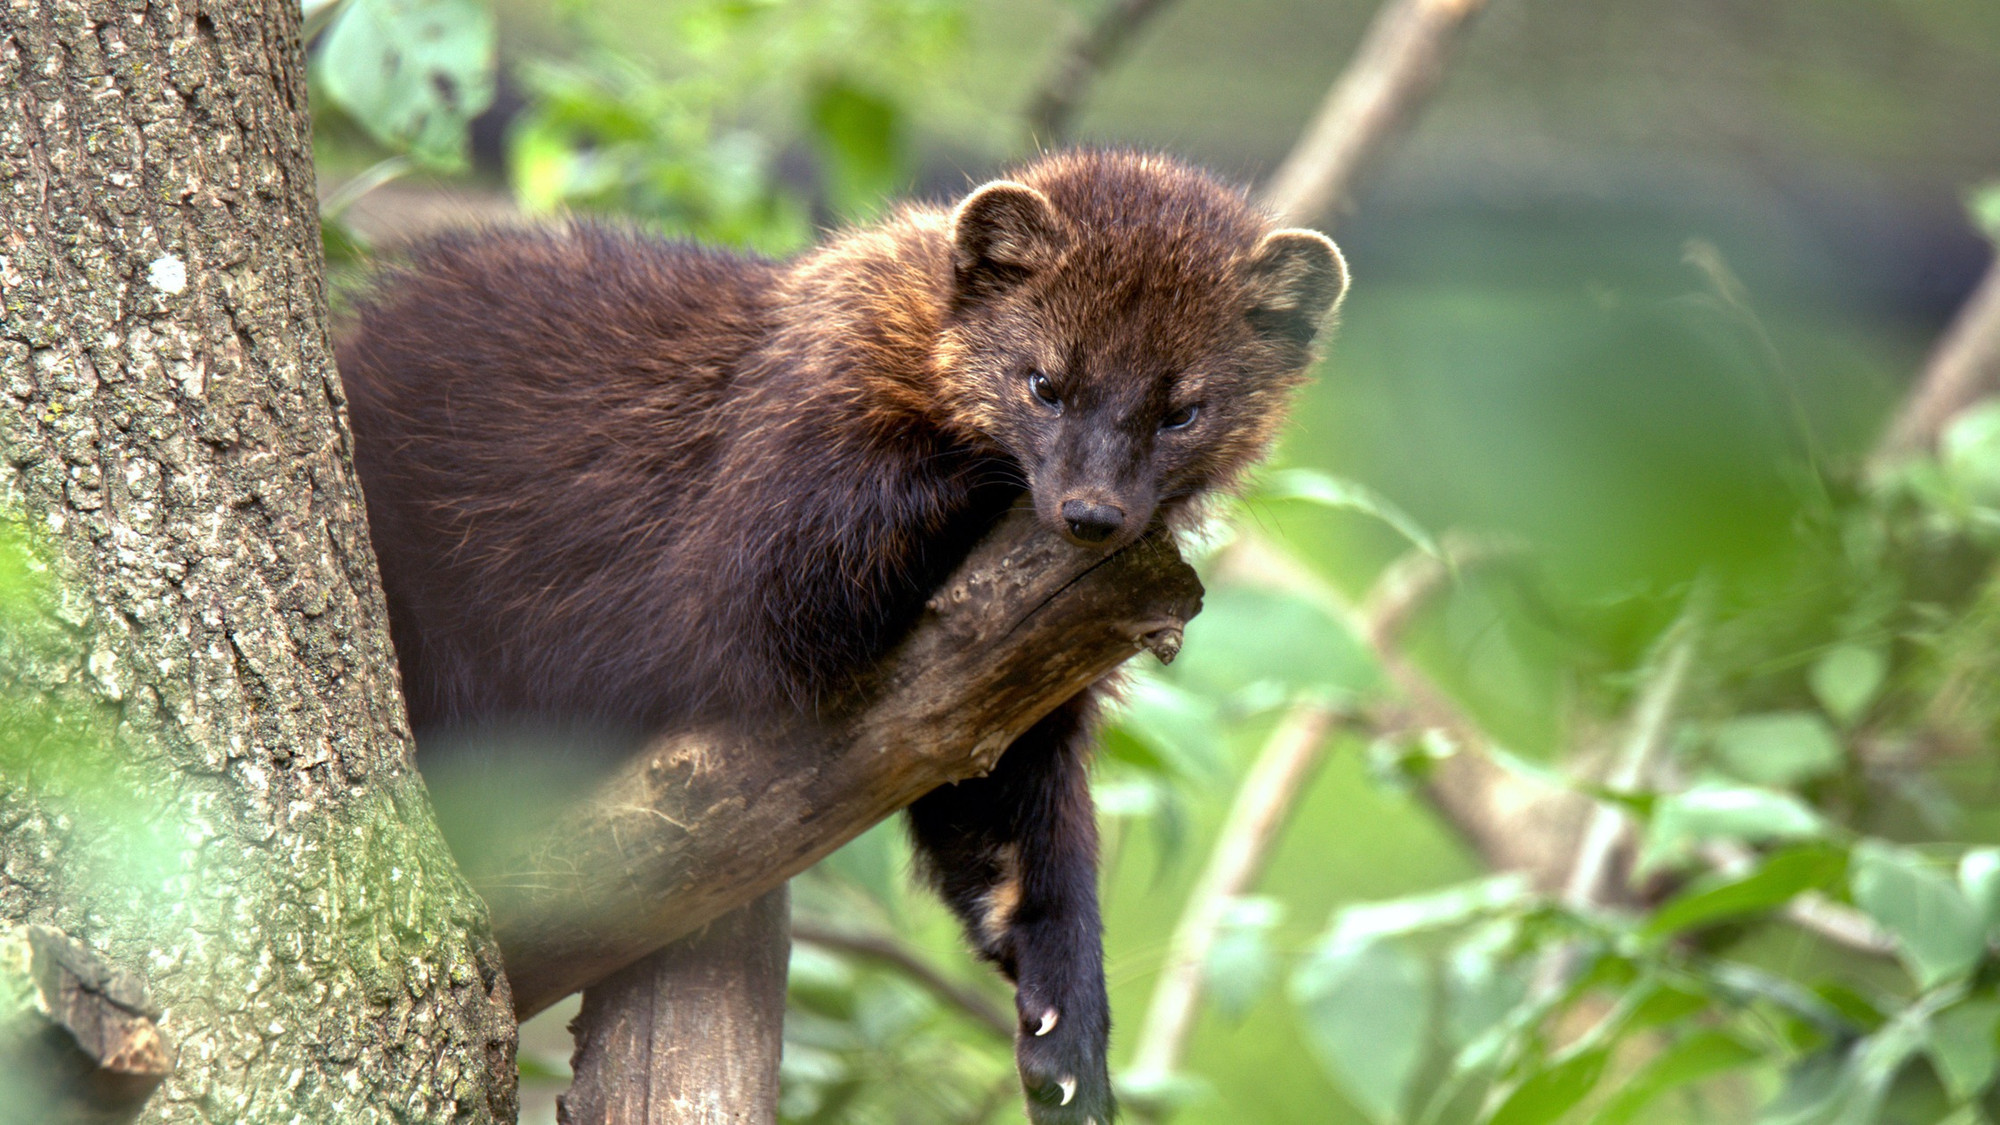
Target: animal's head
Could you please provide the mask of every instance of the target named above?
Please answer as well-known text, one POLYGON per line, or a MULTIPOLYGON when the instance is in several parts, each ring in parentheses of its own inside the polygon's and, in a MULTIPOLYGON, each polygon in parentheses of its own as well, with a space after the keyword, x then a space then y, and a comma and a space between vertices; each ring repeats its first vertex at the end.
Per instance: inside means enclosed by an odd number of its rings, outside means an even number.
POLYGON ((1312 357, 1312 343, 1347 289, 1347 271, 1336 245, 1315 231, 1276 228, 1243 195, 1186 166, 1155 155, 1086 152, 1055 155, 970 193, 951 214, 953 297, 937 361, 950 414, 1010 454, 1023 467, 1039 517, 1075 541, 1108 549, 1129 543, 1161 513, 1170 515, 1204 493, 1228 486, 1265 452, 1312 357))

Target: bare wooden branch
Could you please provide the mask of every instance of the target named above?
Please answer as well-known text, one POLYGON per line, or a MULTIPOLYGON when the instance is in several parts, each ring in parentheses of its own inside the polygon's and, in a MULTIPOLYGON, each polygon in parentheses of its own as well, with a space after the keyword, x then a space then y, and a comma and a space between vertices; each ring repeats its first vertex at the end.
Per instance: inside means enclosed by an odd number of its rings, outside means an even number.
MULTIPOLYGON (((1684 613, 1661 641, 1658 658, 1649 671, 1632 713, 1627 739, 1605 783, 1612 792, 1636 792, 1648 782, 1667 744, 1672 721, 1679 713, 1698 639, 1698 623, 1694 613, 1684 613)), ((1614 892, 1608 883, 1622 842, 1627 839, 1632 821, 1624 810, 1607 802, 1597 805, 1586 828, 1564 894, 1564 902, 1575 910, 1602 904, 1614 892)))
POLYGON ((524 1017, 769 891, 879 820, 933 788, 986 771, 1015 737, 1048 711, 1142 649, 1168 660, 1179 648, 1182 626, 1199 609, 1201 585, 1168 538, 1152 536, 1109 556, 1069 545, 1020 512, 1005 522, 937 593, 913 634, 886 660, 861 705, 814 719, 784 716, 674 735, 638 755, 593 798, 565 812, 552 829, 527 834, 519 850, 472 877, 490 904, 519 1014, 524 1017))
POLYGON ((1996 256, 1983 278, 1932 351, 1923 372, 1872 455, 1870 469, 1876 475, 1913 456, 1931 451, 1953 418, 1981 398, 2000 390, 2000 256, 1996 256))
POLYGON ((788 953, 789 890, 782 886, 709 924, 705 930, 653 954, 585 990, 583 1008, 571 1026, 576 1036, 572 1088, 557 1101, 560 1125, 770 1125, 776 1121, 788 953))
POLYGON ((1351 196, 1363 168, 1380 152, 1436 85, 1455 33, 1484 6, 1485 0, 1388 0, 1371 24, 1353 59, 1329 91, 1314 118, 1262 191, 1262 202, 1284 221, 1302 223, 1321 221, 1351 196))
POLYGON ((975 990, 950 979, 898 941, 883 935, 850 932, 798 921, 793 927, 792 935, 794 940, 874 962, 892 969, 923 988, 945 1004, 1002 1039, 1011 1042, 1017 1030, 1019 1020, 975 990))
POLYGON ((108 1122, 131 1120, 174 1067, 175 1053, 158 1028, 159 1012, 149 1004, 143 983, 133 972, 111 965, 90 948, 55 929, 37 924, 0 929, 0 1107, 0 1120, 108 1122))
POLYGON ((1048 147, 1060 143, 1068 134, 1074 114, 1093 84, 1113 66, 1136 33, 1171 0, 1109 0, 1095 20, 1080 27, 1060 52, 1055 63, 1031 99, 1026 114, 1035 141, 1048 147))
POLYGON ((1277 836, 1322 757, 1328 737, 1342 713, 1317 702, 1294 706, 1269 738, 1239 790, 1216 843, 1177 924, 1141 1030, 1131 1072, 1143 1079, 1163 1078, 1174 1073, 1192 1028, 1203 990, 1205 968, 1232 902, 1255 886, 1277 836))

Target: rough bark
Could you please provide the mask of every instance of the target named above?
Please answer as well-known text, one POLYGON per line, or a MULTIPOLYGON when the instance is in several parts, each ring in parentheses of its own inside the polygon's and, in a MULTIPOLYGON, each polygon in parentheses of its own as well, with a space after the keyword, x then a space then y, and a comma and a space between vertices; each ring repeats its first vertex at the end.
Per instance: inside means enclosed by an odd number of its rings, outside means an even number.
POLYGON ((583 1009, 572 1026, 577 1035, 572 1087, 558 1102, 561 1125, 769 1125, 776 1120, 779 1094, 777 1063, 781 1049, 789 947, 789 895, 783 886, 709 924, 704 930, 646 958, 584 991, 583 1009))
POLYGON ((8 0, 0 16, 0 532, 31 530, 26 572, 47 564, 50 583, 0 623, 0 922, 48 924, 89 947, 113 971, 143 976, 178 1064, 146 1104, 140 1119, 248 1122, 513 1120, 511 1005, 483 912, 444 850, 412 763, 328 344, 296 1, 8 0))
POLYGON ((762 895, 926 791, 986 771, 1022 730, 1142 648, 1168 658, 1178 649, 1182 625, 1199 609, 1200 583, 1166 536, 1152 536, 1109 557, 1069 545, 1021 512, 995 532, 934 597, 914 633, 887 658, 863 705, 842 713, 690 732, 665 739, 637 757, 594 796, 473 877, 491 905, 519 1013, 524 1017, 762 895))

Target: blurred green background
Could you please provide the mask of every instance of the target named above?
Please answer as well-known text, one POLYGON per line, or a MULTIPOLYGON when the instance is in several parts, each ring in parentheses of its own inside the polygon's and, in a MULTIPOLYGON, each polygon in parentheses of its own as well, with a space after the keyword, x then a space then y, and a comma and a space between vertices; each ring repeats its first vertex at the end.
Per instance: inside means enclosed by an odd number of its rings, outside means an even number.
MULTIPOLYGON (((1464 883, 1489 866, 1423 795, 1431 751, 1410 731, 1341 734, 1283 826, 1253 900, 1210 965, 1210 995, 1175 1082, 1128 1091, 1141 1116, 1195 1123, 1634 1119, 1652 1121, 1988 1121, 1991 1069, 1968 1079, 1996 1049, 1984 955, 1941 977, 1912 952, 1910 934, 1982 906, 1976 846, 2000 840, 1987 673, 2000 666, 1986 584, 1993 556, 1990 427, 1956 430, 1959 454, 1883 482, 1861 472, 1864 458, 1991 254, 1970 206, 2000 171, 2000 5, 1988 0, 1493 0, 1456 43, 1440 85, 1325 228, 1346 248, 1356 283, 1315 380, 1301 396, 1276 463, 1363 485, 1423 529, 1511 536, 1531 561, 1523 574, 1465 574, 1412 621, 1406 649, 1518 766, 1588 789, 1674 621, 1699 619, 1698 671, 1677 698, 1668 756, 1630 808, 1659 837, 1659 799, 1711 781, 1810 808, 1832 874, 1760 892, 1748 908, 1638 939, 1653 911, 1718 877, 1691 863, 1577 919, 1545 896, 1406 934, 1422 987, 1385 1001, 1429 1013, 1416 1071, 1353 1053, 1383 997, 1315 1006, 1312 966, 1337 960, 1337 909, 1464 883), (1578 988, 1554 1008, 1525 1014, 1497 1063, 1452 1037, 1446 973, 1467 928, 1504 937, 1498 972, 1526 978, 1550 950, 1582 949, 1578 988), (1769 913, 1806 890, 1859 909, 1902 938, 1902 961, 1844 950, 1769 913), (1642 1105, 1620 1108, 1612 1095, 1683 1045, 1720 1051, 1642 1105), (1668 977, 1694 1004, 1668 1019, 1589 1023, 1668 977), (1731 991, 1737 963, 1769 975, 1770 993, 1731 991), (1426 1099, 1463 1073, 1472 1092, 1451 1107, 1426 1099), (1889 883, 1924 900, 1899 915, 1889 883), (1935 889, 1958 862, 1957 900, 1935 889)), ((441 224, 578 210, 778 254, 906 196, 949 197, 1037 148, 1022 111, 1068 41, 1106 6, 1081 0, 605 0, 560 4, 497 0, 494 105, 462 132, 449 112, 397 135, 358 53, 328 57, 352 10, 315 5, 317 131, 337 282, 400 237, 441 224)), ((1147 1006, 1173 928, 1242 776, 1284 708, 1310 698, 1367 704, 1396 696, 1337 605, 1238 581, 1212 563, 1209 602, 1171 676, 1148 672, 1101 771, 1109 963, 1121 1064, 1147 1006)), ((1083 100, 1071 141, 1163 148, 1254 184, 1283 158, 1374 17, 1374 2, 1188 0, 1166 4, 1083 100)), ((1008 1046, 891 967, 801 942, 786 1066, 789 1121, 1018 1121, 1008 1046)), ((801 921, 858 926, 1009 1009, 1012 1000, 968 958, 942 909, 906 885, 907 852, 894 825, 876 830, 797 886, 801 921)), ((1326 506, 1253 489, 1233 518, 1353 603, 1410 544, 1374 502, 1326 506)), ((566 1052, 557 1014, 524 1033, 530 1114, 548 1116, 566 1052)), ((1755 880, 1781 852, 1754 826, 1697 835, 1746 850, 1755 880)), ((489 9, 461 0, 447 19, 485 28, 489 9)))

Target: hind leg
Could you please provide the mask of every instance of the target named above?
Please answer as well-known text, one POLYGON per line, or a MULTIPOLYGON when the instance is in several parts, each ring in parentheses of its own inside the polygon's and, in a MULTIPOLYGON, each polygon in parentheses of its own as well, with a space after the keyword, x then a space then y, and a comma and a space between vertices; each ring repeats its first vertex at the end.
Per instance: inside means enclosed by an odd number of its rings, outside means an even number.
POLYGON ((1097 837, 1087 775, 1092 693, 1086 691, 1057 709, 1018 739, 988 776, 942 787, 910 806, 910 824, 924 864, 948 905, 957 913, 982 956, 994 962, 1017 986, 1017 1059, 1032 1121, 1039 1125, 1109 1125, 1115 1110, 1106 1061, 1109 1026, 1097 891, 1097 837))

